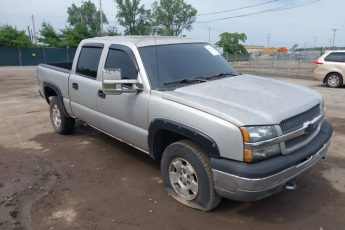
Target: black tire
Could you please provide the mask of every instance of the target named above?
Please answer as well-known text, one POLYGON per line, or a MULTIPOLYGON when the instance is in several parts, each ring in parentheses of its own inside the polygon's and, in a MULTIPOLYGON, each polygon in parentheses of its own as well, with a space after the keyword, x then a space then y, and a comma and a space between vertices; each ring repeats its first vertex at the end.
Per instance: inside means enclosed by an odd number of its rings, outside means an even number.
POLYGON ((343 82, 343 77, 338 73, 329 73, 326 77, 325 82, 328 87, 333 88, 337 88, 341 86, 342 86, 343 82))
MULTIPOLYGON (((209 211, 213 209, 218 205, 222 198, 215 192, 212 171, 209 160, 205 151, 192 141, 188 140, 182 140, 171 144, 166 148, 163 154, 161 161, 161 171, 162 179, 168 193, 175 199, 181 203, 192 208, 204 211, 209 211), (169 163, 176 162, 176 159, 183 159, 187 161, 193 168, 195 172, 197 180, 198 187, 198 191, 195 197, 191 200, 187 200, 182 196, 178 194, 175 190, 177 183, 175 183, 175 189, 170 180, 169 173, 171 167, 174 167, 169 163)), ((179 183, 182 183, 179 179, 179 183)))
POLYGON ((61 104, 57 97, 52 97, 52 98, 50 101, 50 117, 52 125, 56 133, 63 134, 68 134, 74 131, 75 119, 71 118, 72 117, 65 116, 62 105, 61 104), (55 122, 54 119, 54 112, 58 112, 56 111, 53 110, 58 110, 59 116, 60 114, 60 123, 55 122))

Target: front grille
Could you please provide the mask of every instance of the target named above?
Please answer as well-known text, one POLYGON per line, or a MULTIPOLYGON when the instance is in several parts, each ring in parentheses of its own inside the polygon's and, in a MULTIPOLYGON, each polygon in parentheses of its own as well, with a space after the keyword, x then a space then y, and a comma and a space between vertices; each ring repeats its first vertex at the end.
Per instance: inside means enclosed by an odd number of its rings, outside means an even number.
POLYGON ((311 131, 311 132, 297 137, 292 139, 285 142, 285 146, 287 150, 288 149, 297 145, 301 143, 306 141, 307 139, 313 135, 314 135, 315 131, 317 130, 318 126, 317 126, 312 130, 311 131))
POLYGON ((320 108, 319 104, 315 106, 307 111, 300 114, 284 120, 280 123, 281 131, 282 129, 283 134, 289 133, 297 130, 303 127, 303 125, 305 122, 313 120, 313 119, 321 114, 320 108))

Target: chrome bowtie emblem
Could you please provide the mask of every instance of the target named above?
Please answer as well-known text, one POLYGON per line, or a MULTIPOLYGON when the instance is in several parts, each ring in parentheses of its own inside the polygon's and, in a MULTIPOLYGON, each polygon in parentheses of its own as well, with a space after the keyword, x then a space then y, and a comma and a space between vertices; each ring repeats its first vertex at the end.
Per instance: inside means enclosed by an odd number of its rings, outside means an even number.
POLYGON ((303 127, 305 127, 304 133, 307 134, 311 133, 314 129, 315 128, 315 124, 310 121, 306 121, 308 122, 303 123, 303 127))

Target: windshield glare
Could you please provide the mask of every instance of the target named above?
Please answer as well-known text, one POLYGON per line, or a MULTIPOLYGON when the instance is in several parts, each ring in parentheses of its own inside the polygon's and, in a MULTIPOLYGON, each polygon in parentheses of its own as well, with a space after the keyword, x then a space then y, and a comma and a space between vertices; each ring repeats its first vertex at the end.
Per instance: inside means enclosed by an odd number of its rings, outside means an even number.
MULTIPOLYGON (((233 67, 218 53, 207 43, 191 43, 189 44, 174 44, 154 46, 144 47, 139 48, 139 51, 142 57, 146 71, 150 81, 152 89, 164 89, 171 88, 171 85, 165 85, 165 83, 177 81, 184 79, 189 79, 202 78, 217 75, 221 73, 227 73, 233 75, 237 74, 233 67)), ((175 87, 183 86, 183 84, 177 84, 172 86, 175 87)))

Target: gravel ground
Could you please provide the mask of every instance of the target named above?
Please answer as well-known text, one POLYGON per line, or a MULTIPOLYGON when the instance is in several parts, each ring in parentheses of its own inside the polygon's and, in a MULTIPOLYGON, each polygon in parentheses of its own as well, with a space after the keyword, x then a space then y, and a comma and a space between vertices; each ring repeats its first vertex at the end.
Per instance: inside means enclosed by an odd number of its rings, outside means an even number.
POLYGON ((310 78, 297 79, 286 76, 274 79, 286 81, 312 88, 324 94, 327 107, 327 118, 333 125, 335 130, 327 161, 320 163, 301 179, 296 191, 286 191, 257 202, 236 202, 224 199, 214 211, 206 213, 190 209, 179 204, 166 194, 160 179, 159 164, 153 161, 146 155, 91 128, 78 124, 75 134, 64 136, 54 133, 49 120, 48 106, 38 93, 35 68, 29 67, 1 67, 0 72, 0 229, 177 229, 344 229, 345 223, 345 153, 345 105, 344 100, 345 88, 331 89, 325 87, 310 78))

